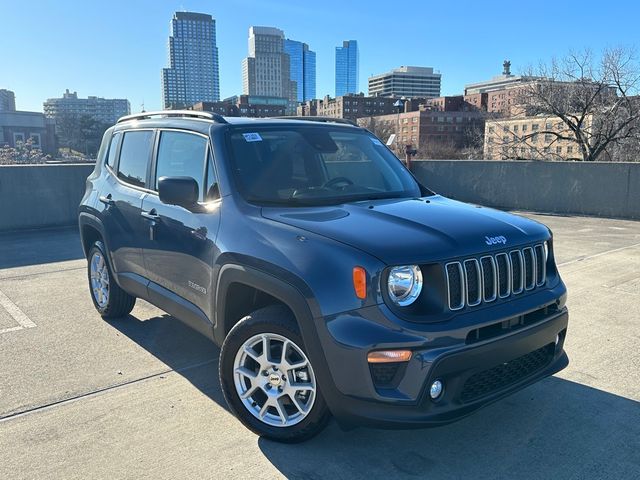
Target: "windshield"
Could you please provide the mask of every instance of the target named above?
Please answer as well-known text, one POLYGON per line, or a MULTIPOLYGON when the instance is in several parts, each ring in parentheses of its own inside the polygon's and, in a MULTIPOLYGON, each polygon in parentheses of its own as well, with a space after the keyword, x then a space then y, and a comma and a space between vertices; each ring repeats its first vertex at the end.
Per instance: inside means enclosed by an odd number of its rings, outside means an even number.
POLYGON ((409 197, 420 197, 420 187, 412 176, 395 156, 374 136, 362 130, 303 125, 299 126, 245 128, 232 131, 230 135, 233 168, 240 191, 248 201, 261 204, 312 205, 332 204, 371 199, 409 197))

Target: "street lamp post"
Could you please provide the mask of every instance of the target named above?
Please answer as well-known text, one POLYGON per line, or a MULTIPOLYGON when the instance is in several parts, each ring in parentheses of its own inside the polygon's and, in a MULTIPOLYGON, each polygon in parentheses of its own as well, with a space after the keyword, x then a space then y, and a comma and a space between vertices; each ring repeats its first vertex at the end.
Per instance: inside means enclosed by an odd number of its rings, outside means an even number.
POLYGON ((399 157, 401 154, 401 147, 399 143, 401 130, 400 129, 400 114, 404 109, 404 104, 406 100, 404 96, 400 98, 395 102, 394 102, 393 106, 397 108, 397 126, 395 142, 396 151, 399 157))

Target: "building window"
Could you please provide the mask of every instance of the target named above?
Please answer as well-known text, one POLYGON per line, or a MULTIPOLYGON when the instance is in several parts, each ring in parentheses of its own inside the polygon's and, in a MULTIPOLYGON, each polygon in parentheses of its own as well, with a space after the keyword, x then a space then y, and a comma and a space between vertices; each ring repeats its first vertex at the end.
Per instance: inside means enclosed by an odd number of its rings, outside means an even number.
POLYGON ((527 125, 522 125, 522 132, 526 132, 527 130, 527 125))
POLYGON ((572 154, 573 152, 573 147, 571 146, 567 146, 567 152, 568 154, 572 154))
POLYGON ((552 135, 550 134, 545 134, 544 137, 544 141, 546 142, 550 142, 552 139, 552 135))
POLYGON ((518 125, 514 125, 513 127, 513 131, 516 132, 520 131, 519 130, 519 129, 518 125))
POLYGON ((532 124, 532 129, 533 131, 537 131, 539 129, 539 125, 537 124, 532 124))
POLYGON ((30 137, 32 141, 32 146, 36 148, 41 148, 41 135, 38 133, 32 133, 30 136, 30 137))
POLYGON ((489 133, 493 133, 494 131, 494 127, 492 126, 488 128, 489 132, 489 133))
POLYGON ((563 147, 560 146, 556 147, 556 152, 557 154, 561 154, 562 152, 562 148, 563 147))
POLYGON ((24 143, 25 139, 25 137, 23 133, 13 133, 13 137, 14 145, 16 145, 19 143, 24 143))

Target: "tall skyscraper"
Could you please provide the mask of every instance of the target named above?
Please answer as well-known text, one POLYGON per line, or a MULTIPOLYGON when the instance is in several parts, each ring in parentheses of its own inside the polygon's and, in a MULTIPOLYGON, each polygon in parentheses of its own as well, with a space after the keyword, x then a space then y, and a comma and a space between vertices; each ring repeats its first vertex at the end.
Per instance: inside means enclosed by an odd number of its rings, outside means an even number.
POLYGON ((216 40, 216 28, 215 21, 211 15, 191 12, 176 12, 170 23, 170 33, 168 47, 169 68, 162 69, 163 108, 183 108, 201 101, 218 101, 220 96, 218 50, 216 40))
POLYGON ((290 79, 290 62, 289 57, 284 48, 284 31, 271 27, 253 26, 249 28, 248 55, 242 62, 243 94, 250 95, 287 98, 295 103, 297 97, 297 84, 290 79))
POLYGON ((309 50, 309 46, 305 43, 293 40, 286 39, 284 44, 285 52, 290 56, 290 79, 296 83, 297 87, 297 101, 302 102, 314 99, 316 94, 316 55, 314 51, 309 50))
POLYGON ((359 93, 358 81, 359 63, 359 55, 357 41, 354 40, 344 41, 342 47, 336 47, 335 78, 335 96, 342 96, 351 93, 359 93))

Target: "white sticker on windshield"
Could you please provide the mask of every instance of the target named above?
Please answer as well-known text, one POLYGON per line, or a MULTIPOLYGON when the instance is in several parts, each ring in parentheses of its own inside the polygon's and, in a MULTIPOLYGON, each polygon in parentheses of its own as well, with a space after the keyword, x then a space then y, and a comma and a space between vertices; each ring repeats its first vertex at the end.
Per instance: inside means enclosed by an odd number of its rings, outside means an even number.
POLYGON ((262 141, 260 134, 256 132, 251 132, 253 133, 243 133, 243 136, 246 142, 253 142, 262 141))
POLYGON ((374 137, 369 137, 374 144, 378 146, 383 146, 383 143, 378 139, 374 137))

